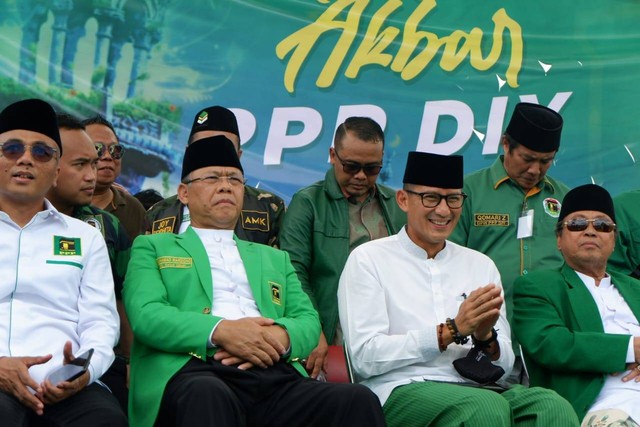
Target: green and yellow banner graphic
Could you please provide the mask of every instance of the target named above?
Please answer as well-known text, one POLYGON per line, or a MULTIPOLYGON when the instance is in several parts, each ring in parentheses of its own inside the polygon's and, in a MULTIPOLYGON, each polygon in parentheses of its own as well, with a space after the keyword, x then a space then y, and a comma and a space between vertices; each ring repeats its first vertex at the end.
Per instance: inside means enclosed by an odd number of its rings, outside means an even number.
POLYGON ((500 136, 516 103, 523 101, 539 103, 560 111, 565 121, 561 147, 550 174, 571 186, 593 182, 604 186, 615 194, 639 186, 640 126, 638 103, 640 71, 640 3, 634 0, 598 1, 540 0, 536 2, 501 1, 369 0, 197 0, 186 2, 174 0, 0 0, 0 108, 25 97, 41 97, 63 111, 84 117, 99 113, 112 120, 127 151, 120 181, 133 192, 152 186, 167 195, 175 193, 180 173, 182 155, 193 119, 203 107, 220 104, 233 110, 239 121, 243 152, 242 160, 249 184, 273 191, 288 200, 296 190, 324 177, 334 130, 347 116, 371 116, 383 126, 386 135, 385 160, 379 180, 397 188, 401 183, 407 152, 414 150, 464 155, 467 173, 489 165, 501 153, 500 136))

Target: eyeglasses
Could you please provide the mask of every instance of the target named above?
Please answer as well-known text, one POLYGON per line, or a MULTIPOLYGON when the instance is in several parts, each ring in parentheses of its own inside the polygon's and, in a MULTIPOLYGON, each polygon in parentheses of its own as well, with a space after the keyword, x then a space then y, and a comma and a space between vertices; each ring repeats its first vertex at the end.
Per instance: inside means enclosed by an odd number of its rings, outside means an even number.
POLYGON ((602 218, 591 219, 579 218, 575 218, 568 221, 562 222, 566 226, 568 231, 576 232, 583 231, 587 229, 589 223, 592 223, 593 227, 596 231, 601 232, 609 233, 615 230, 616 224, 606 219, 602 218))
POLYGON ((10 160, 14 161, 22 157, 28 148, 31 152, 33 159, 39 162, 46 163, 53 159, 58 149, 50 146, 42 142, 37 142, 31 145, 27 145, 20 141, 14 140, 10 140, 0 144, 2 156, 10 160))
POLYGON ((382 168, 382 164, 362 164, 350 161, 343 161, 338 154, 337 150, 334 149, 334 153, 342 165, 344 172, 350 175, 357 175, 362 169, 366 176, 374 176, 379 174, 382 168))
POLYGON ((95 146, 98 153, 99 158, 103 157, 106 153, 107 150, 113 159, 118 160, 123 157, 125 151, 125 147, 121 145, 117 144, 110 145, 108 148, 105 144, 101 143, 96 143, 95 146))
POLYGON ((236 176, 226 176, 210 175, 208 176, 200 177, 189 180, 184 182, 184 184, 189 184, 200 181, 207 184, 215 186, 219 185, 226 179, 229 184, 233 187, 237 187, 245 185, 245 181, 243 178, 236 176))
POLYGON ((421 197, 422 205, 426 208, 432 208, 436 207, 440 204, 442 199, 445 199, 447 206, 452 209, 456 209, 461 208, 467 196, 465 193, 454 194, 446 195, 441 195, 436 193, 426 192, 421 193, 409 190, 403 190, 410 194, 417 195, 421 197))

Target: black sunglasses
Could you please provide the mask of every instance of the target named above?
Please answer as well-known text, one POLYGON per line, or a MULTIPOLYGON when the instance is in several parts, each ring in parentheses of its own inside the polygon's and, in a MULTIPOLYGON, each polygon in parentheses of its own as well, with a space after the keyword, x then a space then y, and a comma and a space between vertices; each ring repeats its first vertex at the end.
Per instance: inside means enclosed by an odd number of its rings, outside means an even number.
POLYGON ((609 233, 615 230, 616 224, 606 219, 601 218, 591 219, 580 218, 576 218, 568 221, 563 222, 563 223, 569 231, 576 232, 583 231, 587 229, 589 223, 592 223, 593 227, 596 231, 601 232, 609 233))
POLYGON ((10 140, 0 144, 2 156, 10 160, 14 161, 22 157, 28 148, 30 151, 33 159, 39 162, 45 163, 50 161, 55 155, 58 149, 50 146, 42 142, 37 142, 31 145, 27 145, 20 141, 14 140, 10 140))
POLYGON ((112 158, 118 160, 122 158, 124 154, 125 150, 124 146, 117 144, 112 145, 108 147, 104 144, 100 143, 96 143, 95 146, 98 153, 99 158, 103 157, 106 153, 108 151, 112 158))
POLYGON ((382 168, 382 164, 362 164, 350 161, 343 161, 338 154, 337 150, 334 150, 335 155, 342 165, 344 172, 350 175, 355 175, 360 172, 360 169, 364 171, 365 175, 370 176, 374 176, 379 174, 382 168))

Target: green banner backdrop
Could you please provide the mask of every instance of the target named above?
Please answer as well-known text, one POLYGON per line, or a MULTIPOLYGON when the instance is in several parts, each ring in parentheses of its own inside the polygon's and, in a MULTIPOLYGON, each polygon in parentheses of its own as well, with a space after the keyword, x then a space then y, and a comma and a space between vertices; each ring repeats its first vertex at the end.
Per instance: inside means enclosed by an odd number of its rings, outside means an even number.
POLYGON ((400 185, 407 153, 412 150, 464 154, 466 172, 489 165, 500 151, 499 138, 514 105, 521 100, 547 105, 561 113, 565 120, 562 145, 550 174, 572 186, 594 181, 615 193, 637 187, 640 151, 637 107, 640 60, 640 3, 634 0, 595 1, 541 0, 534 2, 500 1, 301 0, 291 1, 213 0, 86 0, 0 1, 4 13, 0 17, 0 107, 26 96, 44 97, 61 109, 83 116, 99 112, 114 121, 123 144, 128 146, 122 181, 132 191, 153 186, 167 195, 175 191, 184 147, 192 119, 201 107, 218 104, 232 108, 239 117, 244 154, 242 159, 250 184, 273 190, 288 200, 297 189, 323 177, 335 127, 349 115, 368 115, 384 126, 387 144, 381 180, 395 187, 400 185))

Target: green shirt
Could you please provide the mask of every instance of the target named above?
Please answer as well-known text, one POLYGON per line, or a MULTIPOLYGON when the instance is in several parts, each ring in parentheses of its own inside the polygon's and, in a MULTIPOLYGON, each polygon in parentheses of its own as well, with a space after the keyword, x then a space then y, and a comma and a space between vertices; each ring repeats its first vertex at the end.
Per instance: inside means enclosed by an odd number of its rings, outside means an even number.
POLYGON ((615 218, 616 226, 618 233, 615 249, 608 261, 608 269, 618 272, 625 275, 632 275, 637 278, 640 274, 640 190, 635 190, 623 193, 614 198, 615 218))
MULTIPOLYGON (((319 314, 325 336, 329 343, 333 342, 338 322, 338 310, 337 293, 339 279, 351 249, 349 214, 349 203, 342 192, 336 179, 334 170, 330 167, 325 176, 325 180, 317 182, 296 192, 293 197, 286 213, 282 231, 280 235, 281 248, 289 253, 293 265, 302 284, 319 314)), ((380 206, 388 236, 397 233, 406 223, 406 215, 398 206, 395 199, 395 190, 380 184, 376 184, 375 197, 380 206)))
POLYGON ((72 216, 93 226, 100 231, 105 240, 108 251, 114 281, 116 298, 120 301, 121 297, 122 288, 130 256, 131 243, 124 228, 116 216, 106 211, 87 205, 85 206, 79 206, 74 209, 72 216))
MULTIPOLYGON (((505 296, 508 319, 511 324, 513 308, 513 285, 517 277, 525 275, 534 270, 546 268, 558 268, 563 264, 563 259, 557 247, 555 229, 560 210, 562 199, 569 190, 567 186, 551 178, 547 177, 527 193, 514 181, 510 179, 503 165, 503 156, 499 157, 491 167, 480 170, 465 177, 463 191, 469 196, 463 207, 460 220, 449 240, 482 252, 493 260, 500 273, 505 296), (533 227, 533 236, 517 240, 518 219, 525 210, 534 210, 533 227)), ((515 349, 518 344, 513 340, 515 349)))

